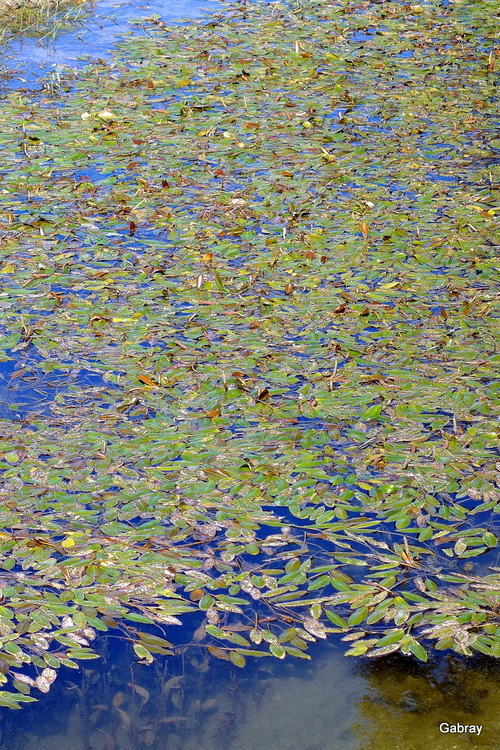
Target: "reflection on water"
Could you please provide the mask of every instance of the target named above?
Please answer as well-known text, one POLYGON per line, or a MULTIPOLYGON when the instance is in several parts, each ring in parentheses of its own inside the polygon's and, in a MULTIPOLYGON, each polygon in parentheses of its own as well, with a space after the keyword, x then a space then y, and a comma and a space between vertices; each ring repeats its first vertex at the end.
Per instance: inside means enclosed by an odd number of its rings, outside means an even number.
POLYGON ((410 750, 439 750, 484 749, 497 750, 500 745, 500 723, 498 707, 500 700, 500 675, 497 661, 484 658, 465 659, 450 654, 430 666, 417 664, 398 656, 374 662, 362 661, 358 673, 365 680, 366 694, 357 705, 358 722, 352 729, 359 739, 359 748, 410 750), (439 728, 444 723, 450 727, 459 725, 463 727, 472 725, 482 727, 479 733, 442 733, 439 728))
POLYGON ((500 677, 496 663, 485 658, 466 660, 450 654, 427 666, 399 656, 376 660, 350 660, 343 656, 340 644, 329 641, 314 646, 311 661, 254 658, 245 670, 211 657, 201 645, 177 649, 175 657, 160 656, 151 667, 134 663, 130 644, 113 636, 101 638, 101 659, 92 661, 78 673, 64 668, 50 693, 18 712, 4 709, 0 719, 1 750, 204 750, 427 750, 487 750, 498 750, 500 677), (441 723, 482 726, 481 734, 440 733, 441 723))

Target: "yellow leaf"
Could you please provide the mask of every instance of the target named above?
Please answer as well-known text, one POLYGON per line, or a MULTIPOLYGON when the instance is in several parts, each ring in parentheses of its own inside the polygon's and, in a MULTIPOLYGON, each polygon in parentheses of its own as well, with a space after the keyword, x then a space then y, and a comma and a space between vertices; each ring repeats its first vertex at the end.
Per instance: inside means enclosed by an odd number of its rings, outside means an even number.
POLYGON ((69 536, 61 542, 61 546, 64 548, 70 548, 74 546, 75 546, 75 542, 71 536, 69 536))
POLYGON ((324 157, 326 159, 330 162, 335 162, 336 160, 334 155, 329 152, 323 147, 321 145, 321 150, 324 157))

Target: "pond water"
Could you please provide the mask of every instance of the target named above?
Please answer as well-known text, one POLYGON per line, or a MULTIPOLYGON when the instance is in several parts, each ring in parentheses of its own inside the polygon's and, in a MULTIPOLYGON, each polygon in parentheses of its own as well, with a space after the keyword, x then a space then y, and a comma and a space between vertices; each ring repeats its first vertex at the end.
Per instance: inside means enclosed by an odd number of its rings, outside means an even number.
MULTIPOLYGON (((206 18, 208 13, 222 7, 214 0, 155 0, 151 2, 115 2, 111 0, 90 3, 83 19, 75 21, 68 30, 53 35, 48 31, 43 34, 27 33, 10 41, 6 46, 3 62, 0 66, 0 89, 40 89, 50 81, 57 81, 63 71, 76 71, 96 58, 109 59, 114 44, 125 36, 134 33, 129 21, 158 13, 165 22, 183 22, 191 18, 206 18)), ((43 357, 36 357, 36 365, 32 353, 30 364, 25 363, 21 352, 6 352, 10 359, 0 363, 0 418, 20 421, 29 414, 50 415, 50 403, 57 393, 65 392, 71 384, 86 388, 104 383, 98 374, 68 364, 65 369, 71 372, 70 378, 62 374, 44 375, 36 367, 43 357)), ((84 179, 99 180, 100 174, 90 167, 85 169, 84 179)), ((143 237, 136 237, 129 245, 139 246, 143 237)), ((157 237, 151 233, 146 233, 148 244, 157 237)), ((84 289, 79 294, 87 294, 84 289)), ((52 291, 59 291, 55 286, 52 291)))
MULTIPOLYGON (((157 654, 152 665, 139 664, 126 624, 97 638, 95 649, 101 658, 80 663, 80 671, 62 666, 50 691, 19 711, 0 708, 0 750, 288 750, 498 750, 500 743, 500 671, 495 660, 479 655, 469 658, 437 651, 426 664, 397 654, 378 659, 346 658, 342 653, 366 633, 332 634, 309 645, 308 658, 249 658, 243 670, 219 654, 217 659, 199 639, 201 619, 189 614, 182 626, 142 627, 145 633, 172 641, 172 654, 157 654)), ((109 60, 113 44, 132 33, 147 33, 128 24, 131 19, 158 14, 166 21, 201 17, 221 7, 217 3, 188 0, 120 3, 104 0, 71 28, 51 39, 28 36, 7 44, 0 73, 1 87, 34 91, 35 98, 66 76, 96 59, 109 60)), ((86 400, 113 398, 127 388, 115 360, 108 370, 102 362, 86 359, 86 367, 71 360, 71 348, 57 363, 49 358, 52 350, 38 353, 27 332, 24 343, 4 348, 7 359, 0 363, 0 416, 15 430, 42 416, 53 418, 61 402, 78 410, 78 395, 83 389, 86 400)), ((129 224, 129 236, 114 234, 123 258, 96 258, 92 231, 101 229, 90 222, 74 230, 80 256, 92 271, 103 272, 124 260, 131 266, 138 260, 142 245, 164 247, 170 242, 160 231, 129 224)), ((340 432, 334 435, 337 419, 302 415, 292 419, 296 436, 289 439, 309 448, 320 434, 335 449, 346 453, 345 471, 354 471, 358 445, 364 446, 364 435, 353 434, 349 444, 340 432)), ((478 559, 453 561, 453 570, 485 575, 500 564, 496 547, 478 559)), ((126 170, 102 171, 91 166, 73 170, 74 181, 104 187, 105 180, 127 174, 126 170)), ((366 324, 352 338, 361 348, 378 341, 388 329, 383 325, 366 324)), ((357 108, 358 123, 368 123, 368 129, 388 136, 392 131, 360 104, 357 108)), ((391 176, 376 183, 412 202, 419 195, 391 176)), ((172 300, 171 307, 178 318, 194 320, 198 302, 172 300)), ((285 353, 302 341, 297 330, 283 333, 273 350, 285 353)), ((290 225, 278 216, 259 219, 284 241, 290 225)), ((440 429, 457 430, 463 426, 453 413, 433 409, 428 419, 446 416, 440 429)), ((461 183, 459 169, 452 174, 426 173, 428 181, 448 183, 450 190, 461 183)), ((441 286, 426 291, 426 304, 436 318, 444 313, 435 300, 445 293, 441 286)), ((304 374, 291 375, 286 390, 296 399, 309 381, 304 374)), ((82 503, 82 513, 97 510, 87 484, 95 481, 86 473, 77 488, 89 493, 82 503)), ((39 290, 58 302, 69 288, 49 282, 39 290)), ((332 131, 353 106, 332 102, 332 131)), ((259 426, 258 420, 228 427, 236 440, 259 426)), ((152 336, 136 346, 161 352, 171 345, 152 336)), ((92 305, 99 295, 82 287, 72 287, 70 293, 92 305)), ((127 419, 149 417, 151 430, 156 412, 140 405, 127 419)), ((342 284, 340 275, 316 280, 314 290, 342 284)), ((0 571, 6 585, 19 584, 20 562, 12 572, 0 571)), ((278 507, 283 522, 300 527, 300 516, 278 507)), ((242 565, 255 565, 262 560, 254 550, 239 555, 242 565)), ((178 330, 174 338, 184 353, 193 339, 178 330)), ((361 185, 347 180, 338 194, 345 198, 361 185)), ((248 632, 248 620, 229 622, 235 634, 248 632)), ((366 281, 367 298, 383 280, 383 274, 366 281)), ((350 362, 339 355, 331 377, 341 374, 350 362)), ((353 33, 353 42, 370 42, 377 32, 353 33)), ((4 485, 7 502, 20 488, 9 481, 4 485)), ((131 514, 125 518, 130 528, 143 522, 144 517, 131 514)), ((49 435, 46 454, 38 454, 39 461, 54 459, 49 435)), ((311 358, 307 349, 293 354, 306 365, 311 358)), ((330 362, 315 365, 316 375, 332 370, 330 362)), ((440 496, 444 506, 457 500, 457 492, 440 496)), ((170 457, 161 456, 147 468, 164 467, 170 457)), ((68 465, 72 471, 87 471, 78 458, 68 465)), ((405 321, 416 328, 423 308, 405 321)), ((224 340, 209 328, 206 338, 212 343, 224 340)), ((411 62, 412 52, 405 50, 394 57, 411 62)), ((238 192, 240 184, 227 181, 224 190, 238 192)), ((265 377, 266 366, 263 360, 253 371, 265 377)), ((337 321, 316 329, 326 336, 337 321)), ((212 489, 209 482, 200 486, 200 495, 212 489)), ((243 261, 229 259, 227 267, 242 265, 243 261)), ((323 492, 332 490, 327 478, 323 478, 323 492)), ((158 396, 158 414, 162 417, 163 397, 158 396)), ((143 279, 139 291, 154 286, 143 279)), ((110 495, 119 488, 112 483, 106 490, 110 495)), ((245 381, 246 374, 237 370, 233 375, 245 381)), ((40 319, 53 311, 36 310, 40 319)), ((264 388, 256 401, 269 398, 264 388)), ((127 170, 132 184, 135 166, 127 170)), ((180 470, 189 469, 189 455, 180 470)), ((164 107, 162 98, 151 109, 164 107)), ((127 325, 128 317, 114 319, 127 325)), ((359 361, 359 370, 371 367, 359 361)), ((231 449, 230 436, 223 445, 231 449)), ((285 299, 290 292, 278 291, 285 299)))
POLYGON ((42 79, 52 75, 55 80, 64 71, 77 70, 94 58, 109 59, 112 47, 118 40, 131 33, 131 20, 156 14, 160 15, 165 22, 174 22, 191 18, 201 18, 221 6, 214 0, 154 0, 150 2, 138 0, 134 2, 114 2, 114 0, 102 0, 94 4, 90 4, 90 11, 84 10, 83 17, 75 22, 71 28, 53 36, 50 32, 40 35, 26 35, 9 43, 0 70, 2 86, 18 88, 36 86, 42 79))
POLYGON ((409 664, 407 659, 395 656, 379 661, 345 659, 339 646, 329 640, 313 647, 311 661, 302 662, 259 659, 243 670, 211 657, 201 648, 192 644, 177 647, 175 656, 161 657, 153 666, 138 665, 122 631, 102 638, 97 649, 101 656, 77 672, 64 668, 48 696, 16 713, 3 708, 0 747, 11 750, 221 750, 384 750, 391 747, 400 750, 498 749, 498 703, 500 699, 500 674, 487 659, 475 658, 472 664, 454 655, 423 665, 409 664), (448 726, 479 726, 480 735, 465 733, 459 735, 444 731, 448 726))

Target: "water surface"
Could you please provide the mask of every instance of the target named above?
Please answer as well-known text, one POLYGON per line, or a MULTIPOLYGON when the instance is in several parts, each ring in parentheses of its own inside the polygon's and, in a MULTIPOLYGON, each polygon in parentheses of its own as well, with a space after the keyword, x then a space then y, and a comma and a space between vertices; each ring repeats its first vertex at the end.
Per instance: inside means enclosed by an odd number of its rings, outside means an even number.
MULTIPOLYGON (((196 627, 179 636, 187 646, 177 646, 174 656, 160 657, 150 667, 137 664, 123 632, 101 638, 98 645, 102 658, 83 665, 78 673, 63 667, 50 693, 18 713, 3 709, 0 720, 2 749, 17 750, 237 750, 378 750, 393 747, 399 750, 482 748, 498 750, 498 700, 500 695, 497 663, 478 657, 468 660, 449 654, 423 666, 409 658, 393 657, 377 660, 345 658, 341 653, 349 645, 334 639, 311 647, 312 660, 253 658, 243 670, 222 660, 213 660, 204 647, 196 643, 196 627), (483 726, 481 736, 443 734, 438 727, 442 724, 483 726)), ((166 21, 203 15, 204 8, 215 10, 216 4, 185 2, 144 4, 103 2, 97 5, 95 15, 51 41, 25 38, 9 45, 4 61, 4 86, 40 86, 41 79, 51 75, 56 83, 60 71, 77 68, 93 58, 108 59, 112 45, 130 30, 128 20, 157 13, 166 21)), ((1 387, 3 417, 23 410, 26 400, 36 401, 36 390, 21 390, 36 383, 45 404, 62 388, 61 377, 40 372, 36 358, 26 362, 18 352, 17 363, 26 370, 20 379, 13 360, 3 364, 1 387)), ((97 375, 82 368, 75 376, 77 386, 103 386, 97 375)), ((368 325, 359 335, 361 345, 380 330, 368 325)), ((391 182, 391 191, 415 198, 403 183, 391 182)), ((338 121, 347 110, 333 104, 333 115, 338 121)), ((434 181, 458 182, 458 178, 435 174, 434 181)), ((292 338, 284 338, 283 351, 289 350, 292 338)))
POLYGON ((124 641, 111 636, 102 638, 99 649, 104 658, 90 663, 78 673, 64 668, 49 694, 20 713, 3 710, 1 750, 143 750, 322 750, 404 750, 497 749, 499 724, 497 708, 500 697, 500 674, 489 660, 475 657, 474 664, 454 655, 434 660, 430 665, 418 665, 400 656, 379 660, 346 660, 338 643, 329 641, 313 646, 311 662, 254 659, 244 671, 208 655, 204 649, 193 645, 181 648, 175 657, 161 657, 150 667, 134 664, 132 651, 124 641), (444 734, 439 727, 443 724, 483 726, 480 736, 444 734))
POLYGON ((221 8, 215 0, 153 0, 149 2, 138 0, 119 2, 111 0, 103 0, 90 6, 91 10, 80 19, 75 21, 74 27, 54 36, 48 31, 40 37, 27 34, 9 43, 0 68, 0 88, 4 86, 12 87, 33 86, 52 74, 56 81, 59 74, 70 69, 77 70, 93 58, 109 59, 114 44, 124 36, 134 32, 130 20, 151 16, 155 14, 160 15, 163 21, 170 22, 206 17, 207 13, 221 8))

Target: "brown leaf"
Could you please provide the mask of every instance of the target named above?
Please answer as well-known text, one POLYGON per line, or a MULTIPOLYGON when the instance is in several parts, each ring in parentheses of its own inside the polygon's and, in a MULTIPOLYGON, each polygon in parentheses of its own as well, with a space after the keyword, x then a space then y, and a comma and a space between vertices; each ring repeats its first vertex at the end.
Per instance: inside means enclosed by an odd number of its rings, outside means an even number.
POLYGON ((144 704, 149 701, 150 695, 149 691, 145 688, 134 683, 128 683, 131 688, 139 695, 140 695, 143 700, 142 701, 142 705, 145 705, 144 704))
POLYGON ((178 687, 183 679, 183 676, 174 676, 165 682, 162 689, 164 693, 166 693, 178 687))
POLYGON ((195 589, 190 593, 189 597, 191 601, 198 601, 202 599, 205 594, 205 592, 201 589, 195 589))
POLYGON ((208 651, 211 655, 224 660, 230 660, 230 658, 228 652, 222 649, 215 646, 209 645, 208 644, 207 649, 208 651))
POLYGON ((205 416, 210 419, 217 417, 221 415, 221 411, 220 407, 217 407, 207 412, 205 412, 205 416))
POLYGON ((138 380, 146 385, 159 387, 159 384, 154 380, 148 376, 143 374, 139 374, 137 377, 138 380))
POLYGON ((120 717, 122 723, 126 730, 130 729, 131 723, 131 719, 128 713, 122 709, 118 707, 115 706, 115 709, 118 713, 120 717))

